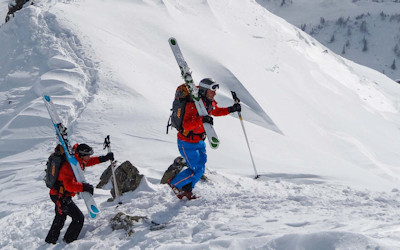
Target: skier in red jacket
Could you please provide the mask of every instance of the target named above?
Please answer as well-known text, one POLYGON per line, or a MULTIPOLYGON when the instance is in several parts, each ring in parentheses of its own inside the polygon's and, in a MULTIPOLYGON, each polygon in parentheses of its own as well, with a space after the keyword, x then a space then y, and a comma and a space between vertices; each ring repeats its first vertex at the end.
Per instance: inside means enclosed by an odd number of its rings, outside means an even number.
MULTIPOLYGON (((72 198, 78 192, 90 192, 93 196, 93 186, 87 183, 81 183, 77 182, 72 169, 68 161, 66 159, 60 170, 55 187, 50 190, 50 198, 55 204, 55 217, 51 227, 45 240, 47 243, 56 244, 60 234, 60 232, 64 225, 67 216, 71 216, 72 220, 63 239, 67 244, 77 239, 84 223, 84 216, 80 210, 73 201, 72 198)), ((110 160, 114 160, 113 153, 111 152, 104 156, 92 157, 93 151, 91 147, 85 144, 77 144, 74 146, 75 152, 75 156, 83 171, 85 167, 92 166, 110 160)))
POLYGON ((205 106, 209 115, 205 116, 199 116, 196 108, 194 102, 188 102, 186 105, 182 123, 183 131, 178 131, 178 148, 182 156, 186 161, 188 168, 181 172, 175 177, 167 182, 181 200, 184 196, 188 199, 192 199, 197 198, 191 193, 195 185, 201 178, 205 170, 205 164, 207 160, 206 149, 206 144, 203 142, 206 136, 203 123, 208 123, 213 124, 213 118, 210 116, 223 116, 233 112, 241 111, 241 106, 237 103, 229 107, 218 107, 214 98, 219 85, 214 79, 206 78, 199 82, 199 95, 205 106))

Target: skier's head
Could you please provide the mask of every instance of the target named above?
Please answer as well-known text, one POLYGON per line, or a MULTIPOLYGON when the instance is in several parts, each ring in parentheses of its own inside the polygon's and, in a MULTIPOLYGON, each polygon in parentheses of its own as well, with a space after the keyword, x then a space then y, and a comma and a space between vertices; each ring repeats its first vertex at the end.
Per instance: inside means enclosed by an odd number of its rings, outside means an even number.
POLYGON ((215 95, 215 92, 218 88, 219 90, 219 85, 214 79, 210 78, 205 78, 199 82, 199 93, 202 97, 206 97, 211 100, 213 100, 215 95))
POLYGON ((92 148, 86 144, 79 144, 76 148, 76 152, 80 158, 82 158, 86 156, 90 156, 94 153, 92 148))

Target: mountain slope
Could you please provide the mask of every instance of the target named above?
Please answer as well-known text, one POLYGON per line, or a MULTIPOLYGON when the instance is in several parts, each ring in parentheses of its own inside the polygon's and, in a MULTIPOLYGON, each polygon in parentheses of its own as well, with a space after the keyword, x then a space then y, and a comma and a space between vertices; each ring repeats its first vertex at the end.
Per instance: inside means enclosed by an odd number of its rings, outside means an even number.
MULTIPOLYGON (((171 223, 165 231, 153 232, 141 224, 133 237, 125 237, 122 231, 112 232, 107 221, 115 214, 114 204, 105 203, 109 191, 95 190, 104 217, 96 221, 87 221, 81 239, 69 247, 76 248, 81 244, 94 248, 171 247, 222 247, 229 248, 258 247, 282 249, 295 245, 317 249, 339 247, 396 246, 396 223, 390 219, 397 218, 399 165, 399 86, 384 75, 346 60, 332 53, 309 36, 268 12, 254 1, 175 0, 101 1, 86 0, 69 4, 44 2, 21 10, 16 17, 0 29, 1 56, 2 66, 0 70, 2 107, 0 134, 0 195, 0 224, 11 225, 12 230, 1 229, 1 247, 22 248, 19 236, 26 235, 27 241, 37 248, 48 248, 42 242, 51 222, 53 207, 41 178, 44 161, 55 145, 54 132, 40 97, 43 92, 51 94, 71 132, 73 142, 84 142, 94 146, 96 154, 101 154, 104 136, 111 135, 112 149, 119 161, 130 160, 147 178, 141 189, 125 196, 121 210, 133 214, 146 215, 155 221, 171 223), (222 107, 232 103, 229 90, 236 86, 239 97, 245 96, 243 113, 247 130, 258 171, 262 176, 260 181, 252 180, 253 172, 239 121, 234 117, 215 118, 215 127, 222 143, 218 150, 208 150, 209 183, 200 183, 196 191, 203 197, 193 202, 178 202, 167 187, 157 184, 163 172, 178 154, 175 133, 164 134, 175 87, 181 83, 179 71, 167 42, 170 36, 176 37, 197 81, 205 77, 213 77, 222 84, 217 99, 222 107), (285 135, 265 129, 262 118, 264 110, 285 135), (258 108, 251 102, 250 96, 257 100, 258 108)), ((94 185, 104 168, 100 166, 87 170, 87 179, 94 185)))
POLYGON ((314 1, 294 0, 286 1, 282 6, 282 1, 274 0, 256 0, 259 4, 305 31, 336 53, 341 55, 346 58, 381 72, 394 80, 400 79, 400 30, 398 29, 400 20, 400 1, 384 0, 379 1, 373 0, 367 0, 359 1, 349 0, 345 1, 321 0, 314 1))

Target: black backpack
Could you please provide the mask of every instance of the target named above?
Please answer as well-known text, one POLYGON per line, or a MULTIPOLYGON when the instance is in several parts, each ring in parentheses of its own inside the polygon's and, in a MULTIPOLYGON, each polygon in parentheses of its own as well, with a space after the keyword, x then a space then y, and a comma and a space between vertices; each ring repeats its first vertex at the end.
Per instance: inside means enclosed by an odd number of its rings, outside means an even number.
POLYGON ((63 164, 66 160, 66 157, 63 148, 59 143, 56 147, 54 152, 50 155, 46 164, 47 166, 45 170, 46 174, 44 180, 48 188, 56 188, 60 184, 57 180, 60 170, 63 164))
POLYGON ((172 111, 168 121, 167 128, 167 133, 168 135, 168 130, 171 126, 175 128, 182 133, 183 129, 182 125, 183 121, 183 118, 185 113, 185 109, 187 102, 191 102, 193 101, 191 97, 188 89, 186 85, 187 84, 181 84, 176 90, 175 95, 175 99, 174 99, 171 111, 172 111))

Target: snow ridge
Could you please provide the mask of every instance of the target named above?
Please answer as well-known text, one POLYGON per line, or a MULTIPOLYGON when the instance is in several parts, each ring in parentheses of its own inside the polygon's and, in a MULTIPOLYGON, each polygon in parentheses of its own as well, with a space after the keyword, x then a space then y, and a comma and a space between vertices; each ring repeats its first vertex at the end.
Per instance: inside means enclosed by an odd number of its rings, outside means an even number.
MULTIPOLYGON (((0 80, 4 82, 1 87, 0 97, 2 118, 0 124, 1 147, 5 147, 9 140, 21 139, 25 149, 33 147, 49 135, 44 128, 48 127, 47 117, 39 118, 43 116, 43 105, 39 97, 46 93, 52 96, 63 96, 63 102, 61 116, 68 125, 78 117, 91 97, 96 92, 96 88, 93 84, 97 77, 94 63, 85 56, 85 52, 81 47, 80 40, 68 30, 61 28, 56 20, 55 15, 48 12, 42 12, 40 8, 34 6, 30 6, 18 12, 17 18, 14 18, 0 30, 0 43, 6 45, 1 48, 0 56, 3 63, 0 69, 0 80), (29 124, 29 127, 21 127, 21 124, 29 124), (32 133, 36 137, 28 139, 32 133)), ((16 149, 11 147, 8 151, 1 151, 0 159, 13 153, 16 149)))

